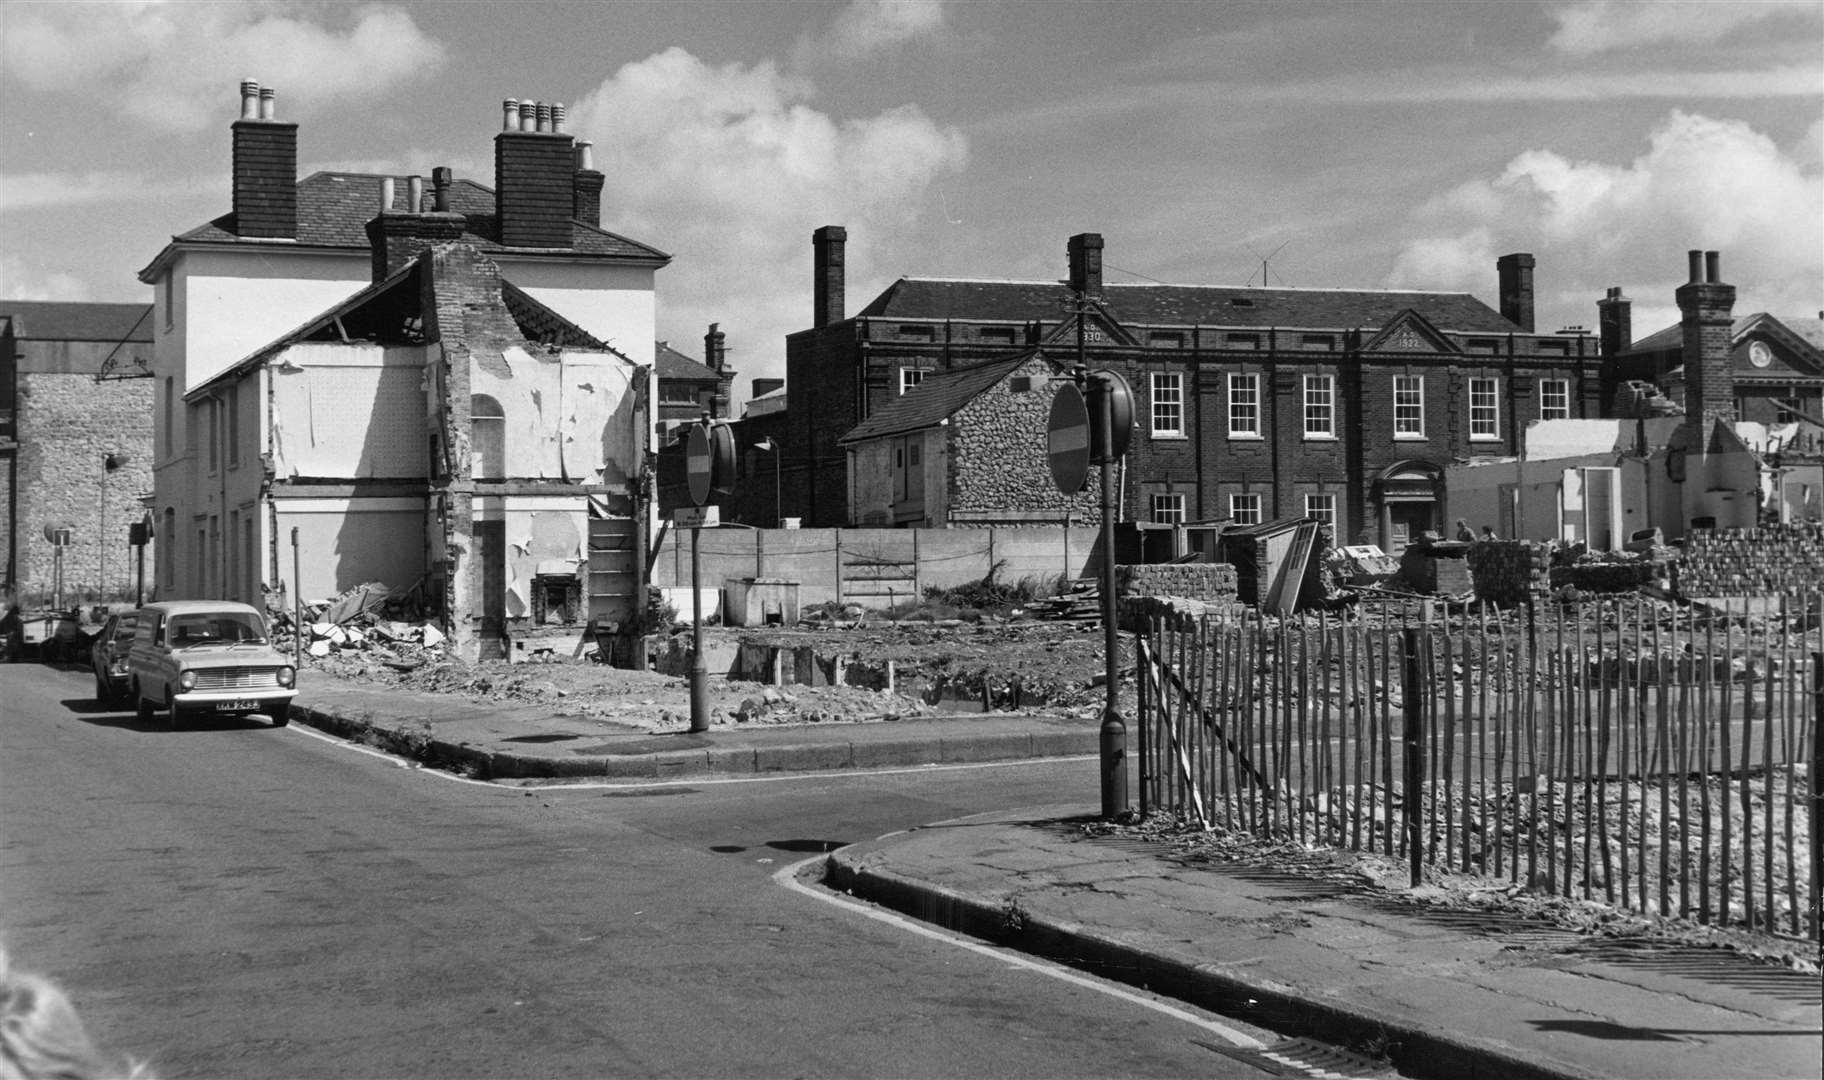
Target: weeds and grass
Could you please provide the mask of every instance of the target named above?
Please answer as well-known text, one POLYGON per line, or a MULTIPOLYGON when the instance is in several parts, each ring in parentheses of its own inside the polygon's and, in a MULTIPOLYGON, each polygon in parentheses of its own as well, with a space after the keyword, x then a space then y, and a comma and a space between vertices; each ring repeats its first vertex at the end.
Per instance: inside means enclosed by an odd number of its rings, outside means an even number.
POLYGON ((1065 584, 1062 577, 1047 578, 1031 574, 1014 583, 998 580, 1005 561, 996 561, 982 579, 951 587, 930 586, 925 589, 922 602, 912 606, 915 612, 939 610, 951 613, 941 617, 961 618, 967 621, 978 621, 982 615, 1006 615, 1018 607, 1059 593, 1065 584))

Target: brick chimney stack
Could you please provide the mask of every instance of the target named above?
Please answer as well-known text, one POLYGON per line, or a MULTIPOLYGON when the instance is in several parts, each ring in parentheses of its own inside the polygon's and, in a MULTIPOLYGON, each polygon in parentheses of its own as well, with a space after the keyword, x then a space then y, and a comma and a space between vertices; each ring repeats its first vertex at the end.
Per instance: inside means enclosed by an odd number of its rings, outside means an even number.
POLYGON ((601 227, 601 197, 605 182, 604 174, 595 169, 593 162, 593 144, 587 140, 579 140, 575 143, 576 171, 574 178, 574 216, 577 221, 596 228, 601 227))
POLYGON ((572 220, 576 211, 576 160, 573 136, 562 130, 565 112, 563 105, 512 99, 503 102, 503 129, 495 136, 495 171, 500 243, 506 247, 567 248, 573 245, 572 220))
POLYGON ((713 415, 718 418, 729 418, 732 404, 732 384, 735 371, 727 367, 726 356, 725 334, 719 329, 719 324, 711 323, 704 338, 705 352, 705 362, 718 376, 714 397, 713 415))
POLYGON ((1598 301, 1599 315, 1599 342, 1601 355, 1605 358, 1612 358, 1628 347, 1632 341, 1631 316, 1631 300, 1624 296, 1620 287, 1609 287, 1605 297, 1598 301))
POLYGON ((1735 287, 1721 282, 1719 253, 1693 250, 1688 253, 1689 281, 1677 289, 1675 295, 1681 314, 1682 355, 1685 389, 1685 412, 1688 424, 1698 424, 1696 436, 1705 440, 1715 419, 1735 420, 1735 401, 1731 349, 1735 287))
POLYGON ((1535 331, 1534 273, 1535 257, 1527 253, 1513 253, 1499 257, 1497 263, 1500 313, 1527 333, 1535 331))
POLYGON ((845 258, 846 230, 843 226, 827 225, 815 230, 813 234, 814 260, 814 304, 813 327, 822 327, 842 321, 845 317, 845 258))
POLYGON ((275 120, 276 92, 271 88, 262 88, 256 80, 246 79, 240 83, 241 105, 240 117, 232 126, 232 202, 236 235, 249 238, 295 239, 297 235, 297 125, 275 120))
POLYGON ((1070 288, 1075 292, 1092 296, 1101 293, 1103 285, 1102 253, 1104 244, 1102 236, 1096 233, 1083 233, 1070 238, 1067 245, 1070 288))
POLYGON ((378 282, 397 272, 431 246, 460 239, 465 229, 466 219, 463 214, 447 211, 448 191, 453 179, 451 170, 445 166, 433 169, 434 210, 422 211, 422 183, 419 177, 410 177, 406 207, 396 211, 391 205, 392 184, 390 180, 383 182, 380 212, 366 224, 366 231, 370 242, 372 280, 378 282))

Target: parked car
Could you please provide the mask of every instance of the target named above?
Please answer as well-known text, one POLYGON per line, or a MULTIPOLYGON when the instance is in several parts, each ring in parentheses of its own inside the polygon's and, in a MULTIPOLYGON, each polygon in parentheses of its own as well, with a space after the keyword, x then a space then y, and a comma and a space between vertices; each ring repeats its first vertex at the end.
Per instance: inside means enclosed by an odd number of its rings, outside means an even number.
POLYGON ((97 702, 104 706, 120 703, 126 699, 129 682, 128 673, 128 656, 138 621, 138 612, 111 615, 96 635, 90 649, 90 661, 95 680, 97 702))
POLYGON ((295 670, 288 658, 271 647, 263 615, 251 606, 235 602, 193 600, 152 603, 140 609, 128 660, 129 693, 142 722, 162 708, 175 728, 189 712, 223 715, 266 714, 277 727, 289 722, 288 706, 295 695, 295 670))

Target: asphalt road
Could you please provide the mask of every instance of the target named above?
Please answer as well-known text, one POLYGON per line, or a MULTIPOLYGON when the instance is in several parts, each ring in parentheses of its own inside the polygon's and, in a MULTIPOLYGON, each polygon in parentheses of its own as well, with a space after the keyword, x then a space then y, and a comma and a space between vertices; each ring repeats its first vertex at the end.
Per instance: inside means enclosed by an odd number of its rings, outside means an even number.
POLYGON ((68 986, 101 1042, 151 1061, 159 1077, 861 1076, 1259 1076, 1212 1049, 1241 1025, 1044 974, 1014 958, 916 931, 781 881, 781 871, 831 847, 974 812, 1097 797, 1094 761, 660 787, 517 789, 464 782, 332 742, 307 730, 234 719, 173 732, 91 704, 92 681, 82 669, 0 665, 0 933, 18 965, 51 974, 68 986))

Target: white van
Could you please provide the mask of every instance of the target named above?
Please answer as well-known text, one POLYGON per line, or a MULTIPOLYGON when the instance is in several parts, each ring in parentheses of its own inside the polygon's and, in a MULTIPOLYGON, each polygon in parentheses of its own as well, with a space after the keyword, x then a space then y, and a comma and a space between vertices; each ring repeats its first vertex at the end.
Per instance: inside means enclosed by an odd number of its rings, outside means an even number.
POLYGON ((149 604, 139 610, 135 637, 128 654, 128 694, 141 721, 150 720, 158 709, 165 709, 171 726, 177 727, 185 713, 212 713, 220 715, 266 714, 277 727, 289 723, 289 704, 295 696, 295 667, 269 643, 264 616, 252 606, 229 601, 172 601, 149 604))

